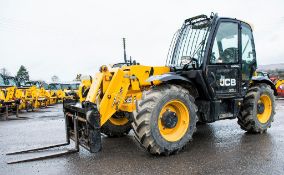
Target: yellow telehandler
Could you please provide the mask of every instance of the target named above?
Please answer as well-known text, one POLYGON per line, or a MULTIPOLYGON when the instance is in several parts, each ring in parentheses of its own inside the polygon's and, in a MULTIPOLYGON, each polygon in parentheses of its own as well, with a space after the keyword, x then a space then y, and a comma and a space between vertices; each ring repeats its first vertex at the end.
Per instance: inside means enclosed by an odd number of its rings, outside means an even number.
POLYGON ((99 71, 94 76, 84 101, 80 103, 66 100, 63 104, 66 123, 66 138, 68 142, 62 145, 70 144, 70 139, 75 141, 75 149, 69 152, 79 151, 79 145, 93 153, 101 150, 101 132, 111 137, 116 136, 123 136, 133 129, 136 139, 145 150, 152 154, 167 155, 178 153, 191 139, 196 129, 196 122, 209 123, 226 119, 238 119, 238 123, 243 130, 253 133, 263 133, 271 126, 275 112, 275 97, 277 93, 274 85, 270 80, 261 78, 252 78, 256 68, 256 54, 252 31, 249 24, 234 18, 227 18, 219 17, 216 13, 209 16, 201 15, 187 19, 174 36, 168 55, 165 66, 158 67, 154 66, 144 66, 130 60, 125 59, 125 63, 113 67, 101 66, 99 71))
POLYGON ((20 89, 25 89, 24 92, 24 100, 28 101, 32 101, 32 109, 46 107, 51 104, 51 97, 50 93, 46 90, 48 86, 45 82, 39 81, 27 81, 23 87, 19 88, 20 89))
POLYGON ((51 83, 50 82, 49 87, 50 94, 57 98, 57 102, 64 102, 62 101, 66 98, 71 99, 71 97, 70 97, 65 93, 64 88, 66 86, 61 86, 61 83, 51 83))
POLYGON ((15 95, 17 83, 14 77, 0 75, 0 96, 1 106, 1 111, 0 113, 5 114, 5 119, 8 119, 9 112, 12 112, 16 114, 16 117, 20 117, 18 116, 19 112, 19 108, 21 101, 19 97, 18 99, 15 95))
POLYGON ((67 99, 78 99, 77 93, 78 87, 80 84, 80 82, 67 82, 59 84, 61 85, 61 89, 64 93, 65 94, 64 99, 64 100, 67 99))

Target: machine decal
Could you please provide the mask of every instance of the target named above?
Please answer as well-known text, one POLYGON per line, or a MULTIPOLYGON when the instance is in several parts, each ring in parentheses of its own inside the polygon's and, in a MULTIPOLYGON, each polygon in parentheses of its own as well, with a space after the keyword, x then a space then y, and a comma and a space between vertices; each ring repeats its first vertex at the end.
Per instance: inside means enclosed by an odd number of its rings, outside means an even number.
POLYGON ((224 77, 226 76, 221 75, 220 84, 220 86, 236 86, 236 79, 226 78, 224 77))

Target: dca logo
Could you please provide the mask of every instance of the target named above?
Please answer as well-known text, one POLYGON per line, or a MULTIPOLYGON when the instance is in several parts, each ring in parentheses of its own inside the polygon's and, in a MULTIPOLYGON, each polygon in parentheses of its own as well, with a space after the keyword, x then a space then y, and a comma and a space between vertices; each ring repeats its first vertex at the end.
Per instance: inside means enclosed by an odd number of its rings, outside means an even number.
POLYGON ((225 76, 221 76, 220 81, 220 86, 236 86, 236 79, 225 78, 225 76))

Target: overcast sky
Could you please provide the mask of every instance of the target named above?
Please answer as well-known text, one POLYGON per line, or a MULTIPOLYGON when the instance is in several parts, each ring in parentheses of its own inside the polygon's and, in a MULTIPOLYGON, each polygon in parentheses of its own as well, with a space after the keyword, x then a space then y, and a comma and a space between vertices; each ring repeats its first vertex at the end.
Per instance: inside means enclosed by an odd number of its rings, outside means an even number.
POLYGON ((148 65, 164 65, 169 45, 173 35, 186 18, 200 14, 209 14, 216 11, 220 16, 233 17, 247 21, 254 25, 254 34, 256 45, 258 64, 268 64, 284 62, 284 0, 237 0, 229 2, 228 0, 201 0, 197 1, 183 0, 176 1, 156 0, 145 0, 141 1, 129 0, 107 0, 101 1, 89 0, 78 1, 64 0, 0 0, 0 68, 5 67, 14 75, 17 71, 20 65, 26 66, 32 79, 40 79, 50 81, 51 75, 58 75, 61 80, 73 80, 77 73, 90 74, 97 72, 100 65, 118 62, 123 60, 122 37, 127 37, 127 53, 141 63, 148 65))

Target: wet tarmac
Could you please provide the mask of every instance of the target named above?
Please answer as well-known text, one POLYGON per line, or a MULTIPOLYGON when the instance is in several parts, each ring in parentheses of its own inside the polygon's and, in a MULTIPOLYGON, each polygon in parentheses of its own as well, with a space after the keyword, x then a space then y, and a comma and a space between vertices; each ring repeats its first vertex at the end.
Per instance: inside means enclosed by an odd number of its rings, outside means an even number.
MULTIPOLYGON (((284 174, 284 120, 283 116, 284 108, 284 101, 278 101, 275 120, 267 133, 260 135, 247 134, 239 128, 236 120, 230 120, 220 121, 210 124, 200 125, 191 142, 179 154, 167 157, 163 156, 152 156, 145 152, 136 142, 132 134, 126 137, 120 138, 103 138, 103 149, 100 153, 92 154, 82 148, 79 153, 73 154, 51 159, 10 165, 5 164, 8 161, 23 158, 23 156, 6 156, 6 152, 28 148, 60 143, 65 142, 65 137, 63 116, 61 105, 50 107, 46 109, 41 109, 39 112, 19 114, 23 117, 29 117, 25 120, 18 120, 0 121, 0 175, 10 175, 14 174, 21 175, 44 174, 52 175, 55 174, 62 175, 83 174, 259 174, 271 174, 276 175, 284 174)), ((31 153, 24 156, 27 157, 41 154, 31 153)), ((60 149, 55 149, 50 152, 55 152, 60 149)))

